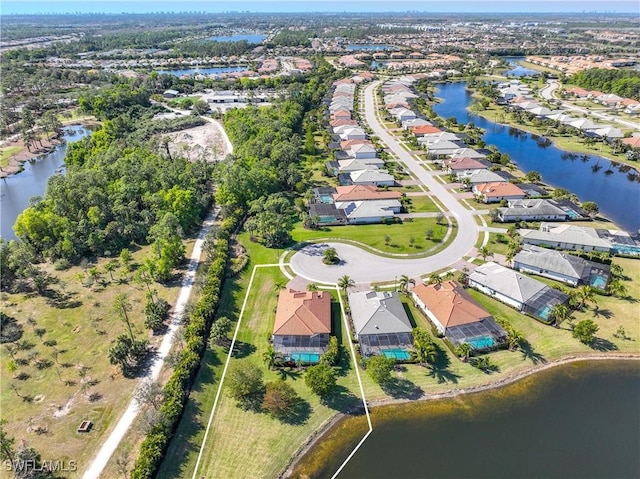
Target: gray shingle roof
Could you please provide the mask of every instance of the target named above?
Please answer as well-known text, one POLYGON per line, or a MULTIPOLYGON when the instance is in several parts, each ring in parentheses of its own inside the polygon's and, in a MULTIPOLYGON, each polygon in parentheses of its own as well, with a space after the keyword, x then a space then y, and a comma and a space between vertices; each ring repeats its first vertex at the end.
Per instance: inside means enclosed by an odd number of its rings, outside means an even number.
POLYGON ((413 330, 410 321, 397 294, 389 292, 380 292, 368 291, 370 292, 349 293, 349 302, 352 318, 357 335, 400 333, 409 333, 413 330))
POLYGON ((491 289, 517 301, 524 304, 548 286, 541 282, 528 277, 516 271, 493 262, 489 262, 477 268, 469 277, 469 280, 477 283, 491 289))
POLYGON ((553 250, 542 248, 532 245, 524 245, 522 250, 514 257, 514 265, 520 264, 561 274, 565 276, 577 279, 588 279, 590 273, 595 264, 579 257, 553 250))

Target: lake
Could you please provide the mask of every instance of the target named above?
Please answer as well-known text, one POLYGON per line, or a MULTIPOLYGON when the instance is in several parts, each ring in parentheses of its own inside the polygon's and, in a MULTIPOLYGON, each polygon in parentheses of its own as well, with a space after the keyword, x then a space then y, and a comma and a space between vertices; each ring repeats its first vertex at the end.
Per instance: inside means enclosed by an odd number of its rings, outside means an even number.
POLYGON ((346 48, 347 51, 386 51, 391 50, 396 48, 390 45, 380 44, 349 44, 346 48))
POLYGON ((204 75, 219 75, 225 73, 237 72, 244 71, 248 70, 248 66, 227 66, 223 67, 198 68, 163 70, 158 70, 157 73, 162 74, 168 74, 180 77, 184 75, 195 75, 199 74, 204 75))
POLYGON ((526 59, 523 57, 504 57, 513 68, 504 72, 504 75, 508 77, 523 77, 535 75, 541 72, 522 66, 518 62, 526 59))
POLYGON ((436 91, 436 97, 443 99, 441 103, 434 105, 433 110, 443 118, 455 117, 459 123, 473 122, 477 126, 485 130, 483 138, 487 145, 495 145, 500 152, 507 153, 518 167, 525 172, 532 170, 540 172, 544 182, 555 187, 562 187, 577 195, 581 201, 594 201, 598 204, 601 214, 631 233, 640 229, 640 214, 637 207, 640 203, 640 183, 632 180, 626 173, 611 165, 611 160, 596 156, 596 152, 588 157, 587 161, 582 161, 581 155, 576 155, 573 159, 569 158, 565 151, 553 146, 541 146, 531 134, 510 127, 497 124, 465 110, 471 102, 471 95, 465 88, 466 82, 439 84, 436 91), (635 205, 635 209, 631 212, 628 205, 635 205), (594 165, 600 169, 594 172, 594 165))
MULTIPOLYGON (((547 370, 499 389, 434 401, 416 402, 374 408, 372 412, 373 432, 338 476, 342 479, 360 478, 499 479, 557 478, 568 479, 634 479, 640 476, 640 366, 637 361, 582 361, 547 370)), ((334 473, 367 430, 363 415, 342 420, 323 436, 299 465, 293 477, 328 478, 334 473)))
POLYGON ((80 126, 64 127, 64 138, 66 142, 59 145, 51 153, 36 161, 24 163, 24 171, 10 176, 0 182, 0 235, 4 240, 16 239, 12 228, 18 215, 28 206, 31 197, 44 195, 49 177, 64 172, 64 159, 67 151, 68 143, 76 141, 90 134, 90 130, 80 126))
POLYGON ((210 37, 207 39, 211 41, 224 42, 236 42, 245 40, 251 44, 260 44, 266 38, 266 34, 237 34, 229 36, 218 36, 210 37))

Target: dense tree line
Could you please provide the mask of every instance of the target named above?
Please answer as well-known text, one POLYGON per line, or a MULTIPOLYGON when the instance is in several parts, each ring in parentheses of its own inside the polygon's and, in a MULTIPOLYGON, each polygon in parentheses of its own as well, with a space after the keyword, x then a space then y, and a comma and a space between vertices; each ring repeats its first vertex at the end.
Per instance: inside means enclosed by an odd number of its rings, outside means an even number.
MULTIPOLYGON (((210 198, 207 185, 212 168, 204 162, 191 162, 182 158, 169 158, 160 154, 148 144, 148 137, 142 134, 157 131, 151 122, 141 131, 136 131, 136 123, 140 128, 140 118, 135 115, 121 115, 104 122, 102 128, 84 139, 69 146, 66 160, 67 174, 51 176, 44 198, 25 210, 18 218, 14 227, 17 236, 37 254, 54 260, 63 258, 74 262, 85 256, 117 252, 133 243, 144 244, 153 242, 157 262, 165 271, 156 271, 157 277, 166 277, 166 268, 180 260, 179 239, 183 233, 196 225, 209 206, 210 198)), ((161 127, 170 128, 165 122, 161 127)))
POLYGON ((569 82, 578 86, 586 89, 602 91, 604 93, 611 93, 626 98, 631 98, 636 100, 640 100, 640 71, 627 69, 608 69, 594 68, 581 71, 571 76, 569 82))

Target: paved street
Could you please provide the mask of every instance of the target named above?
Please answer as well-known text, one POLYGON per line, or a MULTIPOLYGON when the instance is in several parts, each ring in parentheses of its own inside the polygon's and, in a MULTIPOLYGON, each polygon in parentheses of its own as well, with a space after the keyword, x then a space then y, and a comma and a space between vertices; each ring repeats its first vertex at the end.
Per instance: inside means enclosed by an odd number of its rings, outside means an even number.
POLYGON ((293 256, 290 261, 292 269, 298 274, 312 281, 335 283, 340 276, 348 275, 357 283, 365 283, 381 281, 392 281, 403 274, 413 277, 429 273, 452 265, 472 250, 477 240, 479 229, 471 211, 467 209, 428 171, 417 162, 380 123, 376 117, 375 90, 381 81, 377 81, 368 86, 365 91, 365 118, 372 130, 430 191, 445 207, 456 220, 458 225, 454 241, 444 250, 430 257, 413 259, 385 258, 368 253, 355 246, 340 244, 331 244, 337 251, 344 263, 334 266, 327 266, 322 263, 322 250, 329 244, 308 246, 293 256))

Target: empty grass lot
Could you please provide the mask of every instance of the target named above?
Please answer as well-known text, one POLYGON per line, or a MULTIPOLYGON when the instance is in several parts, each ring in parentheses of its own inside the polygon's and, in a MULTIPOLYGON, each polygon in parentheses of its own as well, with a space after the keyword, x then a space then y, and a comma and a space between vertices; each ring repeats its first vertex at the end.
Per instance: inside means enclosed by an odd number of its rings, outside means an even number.
POLYGON ((409 204, 408 208, 409 212, 439 212, 440 210, 430 197, 426 196, 408 196, 409 204))
POLYGON ((392 224, 354 225, 325 227, 317 230, 309 230, 304 228, 301 223, 297 224, 292 233, 293 241, 302 242, 311 240, 338 239, 356 241, 387 253, 419 253, 424 250, 440 244, 447 231, 447 225, 438 225, 435 218, 417 218, 410 222, 396 223, 392 224), (428 229, 432 230, 433 238, 429 240, 425 239, 425 234, 428 229), (386 236, 389 236, 389 243, 385 244, 386 236), (413 244, 410 242, 413 237, 413 244))

